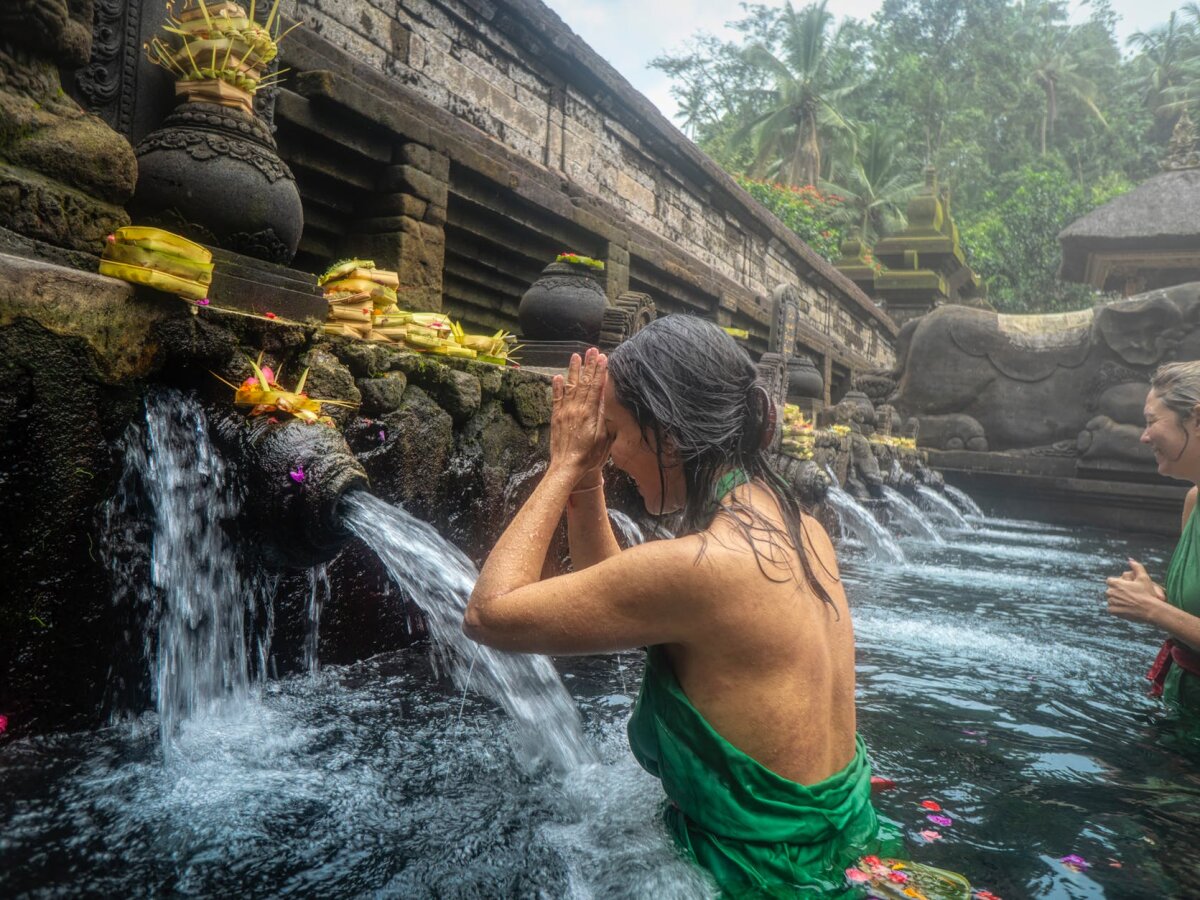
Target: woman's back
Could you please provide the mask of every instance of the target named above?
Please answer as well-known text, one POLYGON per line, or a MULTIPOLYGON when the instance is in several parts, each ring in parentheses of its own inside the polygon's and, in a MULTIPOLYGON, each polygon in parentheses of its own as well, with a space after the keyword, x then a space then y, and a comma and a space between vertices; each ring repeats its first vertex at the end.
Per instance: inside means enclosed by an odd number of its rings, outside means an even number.
MULTIPOLYGON (((793 550, 781 544, 780 535, 788 535, 772 493, 759 485, 738 487, 734 496, 749 503, 779 529, 772 546, 761 532, 755 535, 758 557, 728 516, 717 516, 706 537, 700 565, 708 573, 709 595, 691 599, 701 627, 690 629, 690 641, 665 647, 679 685, 697 710, 725 740, 778 775, 801 784, 813 784, 844 768, 855 754, 854 663, 853 630, 832 546, 818 522, 804 516, 802 531, 811 568, 832 602, 825 602, 808 586, 793 550), (773 555, 780 565, 767 561, 773 555), (792 556, 785 564, 784 551, 792 556)), ((686 545, 679 552, 693 552, 686 545)))

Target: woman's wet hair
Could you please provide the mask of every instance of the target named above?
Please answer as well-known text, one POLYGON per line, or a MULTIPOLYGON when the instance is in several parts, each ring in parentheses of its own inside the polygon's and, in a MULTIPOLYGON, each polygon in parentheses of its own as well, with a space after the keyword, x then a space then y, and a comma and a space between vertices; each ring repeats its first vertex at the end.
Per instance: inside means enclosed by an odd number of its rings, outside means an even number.
POLYGON ((1173 411, 1182 423, 1193 416, 1195 408, 1200 402, 1200 361, 1188 361, 1164 364, 1157 369, 1151 379, 1151 388, 1162 401, 1166 407, 1173 411))
MULTIPOLYGON (((1151 390, 1156 394, 1166 407, 1176 415, 1180 427, 1195 414, 1196 407, 1200 402, 1200 361, 1186 361, 1166 364, 1159 367, 1151 378, 1151 390)), ((1190 435, 1184 428, 1185 442, 1176 459, 1180 459, 1187 448, 1190 435)))
POLYGON ((750 357, 727 333, 707 320, 684 315, 672 315, 652 322, 608 355, 609 383, 618 401, 631 413, 645 438, 653 434, 660 477, 660 498, 666 495, 666 454, 679 460, 687 492, 681 516, 684 532, 703 532, 718 514, 728 516, 754 551, 760 570, 772 580, 783 581, 795 578, 794 562, 798 557, 806 582, 825 602, 834 602, 815 576, 802 541, 799 504, 787 483, 771 465, 766 448, 772 423, 768 396, 750 357), (773 492, 784 514, 786 533, 752 507, 734 499, 720 507, 713 493, 722 474, 738 468, 773 492), (755 538, 765 537, 769 551, 763 551, 755 538), (769 570, 787 569, 786 576, 776 577, 769 570))

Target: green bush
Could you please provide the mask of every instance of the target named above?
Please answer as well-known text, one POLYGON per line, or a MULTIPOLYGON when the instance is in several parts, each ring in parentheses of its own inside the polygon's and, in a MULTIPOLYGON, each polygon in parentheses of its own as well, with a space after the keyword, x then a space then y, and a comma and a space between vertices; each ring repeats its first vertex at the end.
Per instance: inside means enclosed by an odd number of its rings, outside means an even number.
POLYGON ((1122 176, 1107 176, 1091 189, 1085 189, 1061 167, 1050 163, 1027 165, 999 179, 976 207, 984 213, 977 219, 960 222, 960 234, 971 265, 989 286, 989 299, 998 311, 1014 313, 1067 311, 1091 306, 1097 295, 1089 286, 1058 281, 1057 273, 1062 258, 1057 233, 1084 214, 1132 187, 1122 176))

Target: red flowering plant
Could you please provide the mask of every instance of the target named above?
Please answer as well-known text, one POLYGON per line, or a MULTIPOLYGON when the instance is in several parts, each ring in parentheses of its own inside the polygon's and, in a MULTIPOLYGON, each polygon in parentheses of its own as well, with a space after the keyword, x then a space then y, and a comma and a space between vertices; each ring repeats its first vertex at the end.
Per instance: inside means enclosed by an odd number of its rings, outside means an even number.
POLYGON ((839 258, 844 226, 833 223, 834 214, 844 203, 844 198, 835 194, 823 194, 813 185, 797 186, 752 179, 742 175, 734 175, 738 184, 776 216, 820 255, 831 261, 839 258))

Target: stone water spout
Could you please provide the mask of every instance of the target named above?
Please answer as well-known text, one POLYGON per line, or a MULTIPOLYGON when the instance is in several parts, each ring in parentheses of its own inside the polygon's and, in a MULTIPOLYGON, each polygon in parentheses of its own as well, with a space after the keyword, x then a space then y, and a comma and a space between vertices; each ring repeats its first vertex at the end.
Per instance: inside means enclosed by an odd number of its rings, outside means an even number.
POLYGON ((247 490, 243 515, 260 539, 258 543, 264 563, 275 568, 306 568, 329 561, 351 537, 337 508, 347 492, 368 489, 367 475, 337 430, 320 424, 305 424, 297 420, 276 423, 262 418, 247 425, 243 419, 230 417, 219 426, 225 440, 235 445, 239 471, 247 490))

